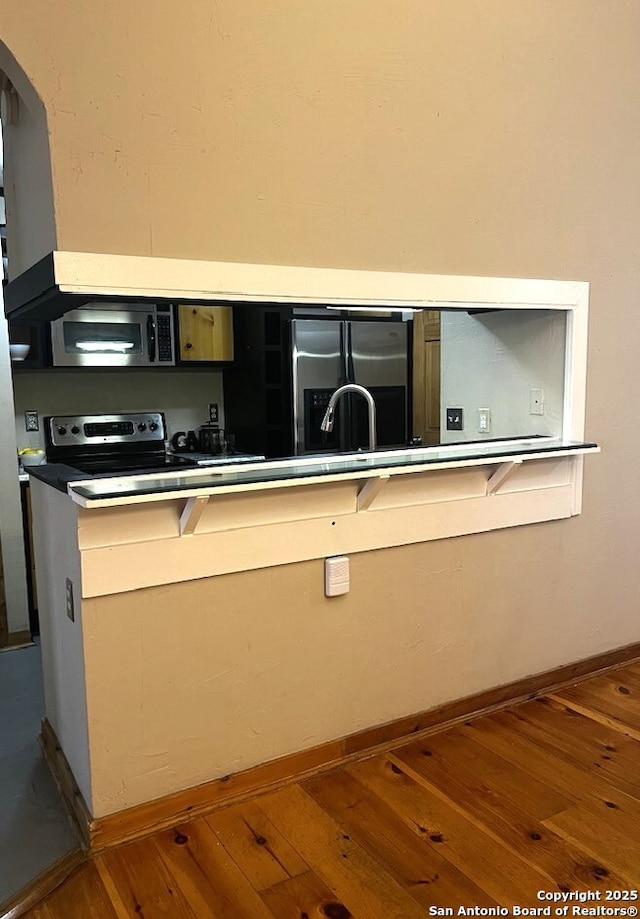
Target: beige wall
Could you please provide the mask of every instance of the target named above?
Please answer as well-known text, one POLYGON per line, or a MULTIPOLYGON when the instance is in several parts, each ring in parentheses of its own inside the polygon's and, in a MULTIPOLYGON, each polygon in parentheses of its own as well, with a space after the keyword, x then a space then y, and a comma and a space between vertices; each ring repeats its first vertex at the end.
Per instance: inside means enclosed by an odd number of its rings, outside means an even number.
MULTIPOLYGON (((577 519, 361 556, 358 583, 378 583, 381 591, 355 589, 347 602, 360 622, 389 615, 408 635, 417 616, 433 639, 425 643, 422 666, 430 671, 422 702, 454 696, 638 640, 637 553, 640 500, 636 455, 640 444, 637 358, 640 218, 639 6, 635 0, 431 0, 332 0, 326 3, 191 0, 161 8, 149 2, 36 4, 34 0, 8 0, 3 9, 2 36, 41 95, 49 118, 59 248, 165 256, 485 275, 582 279, 592 282, 587 434, 603 443, 603 455, 587 460, 583 515, 577 519), (431 575, 444 567, 457 571, 450 594, 434 588, 431 575)), ((308 615, 313 604, 303 586, 311 563, 291 572, 273 569, 273 590, 261 592, 266 573, 255 575, 259 605, 242 598, 247 620, 298 608, 308 615)), ((400 681, 413 677, 400 642, 393 652, 381 644, 379 662, 400 681)), ((383 715, 374 686, 361 684, 360 692, 371 692, 371 722, 383 715)), ((297 658, 309 648, 292 645, 286 653, 297 658)))
MULTIPOLYGON (((84 600, 82 613, 89 707, 92 814, 101 816, 369 726, 373 720, 386 721, 460 695, 460 672, 469 692, 495 682, 496 668, 491 627, 484 638, 474 627, 477 614, 473 608, 461 615, 461 605, 474 599, 475 587, 468 585, 463 540, 446 540, 431 545, 428 565, 422 545, 352 556, 352 594, 327 601, 323 592, 322 560, 153 588, 135 593, 135 617, 131 617, 132 594, 84 600), (392 572, 411 568, 411 589, 404 592, 392 572)), ((493 623, 512 635, 519 630, 510 605, 492 611, 493 623)), ((500 674, 518 674, 518 666, 505 661, 500 674)))

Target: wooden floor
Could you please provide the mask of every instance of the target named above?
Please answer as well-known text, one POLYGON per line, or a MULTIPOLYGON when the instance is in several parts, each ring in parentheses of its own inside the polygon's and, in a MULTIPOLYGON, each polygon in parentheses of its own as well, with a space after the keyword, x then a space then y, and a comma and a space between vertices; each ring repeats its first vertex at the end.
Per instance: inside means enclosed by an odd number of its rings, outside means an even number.
POLYGON ((640 662, 567 689, 399 746, 394 750, 309 779, 103 854, 87 864, 28 915, 32 919, 236 919, 424 919, 436 907, 485 906, 549 906, 537 892, 601 892, 601 898, 582 906, 629 906, 634 901, 608 900, 606 892, 640 888, 640 662))

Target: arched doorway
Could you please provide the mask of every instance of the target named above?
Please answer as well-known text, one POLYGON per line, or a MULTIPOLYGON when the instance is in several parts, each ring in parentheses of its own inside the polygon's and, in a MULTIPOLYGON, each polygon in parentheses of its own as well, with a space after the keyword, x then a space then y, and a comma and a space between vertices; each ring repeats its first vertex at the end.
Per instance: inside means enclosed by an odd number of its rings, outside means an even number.
MULTIPOLYGON (((0 41, 0 118, 2 125, 3 173, 2 192, 5 213, 6 249, 3 253, 3 280, 14 278, 56 247, 52 175, 46 109, 36 89, 8 47, 0 41)), ((17 457, 16 422, 12 383, 13 377, 9 351, 9 334, 3 308, 0 324, 0 424, 4 433, 0 443, 0 546, 3 576, 0 585, 0 647, 20 644, 30 637, 22 515, 17 473, 17 457)))
MULTIPOLYGON (((31 642, 27 597, 25 553, 17 455, 17 435, 8 326, 3 307, 0 313, 0 423, 3 433, 0 445, 0 715, 0 904, 77 844, 37 743, 40 720, 44 712, 40 648, 31 642)), ((0 42, 0 87, 4 158, 1 194, 6 201, 6 259, 4 277, 15 277, 55 246, 55 222, 45 107, 6 46, 0 42)))

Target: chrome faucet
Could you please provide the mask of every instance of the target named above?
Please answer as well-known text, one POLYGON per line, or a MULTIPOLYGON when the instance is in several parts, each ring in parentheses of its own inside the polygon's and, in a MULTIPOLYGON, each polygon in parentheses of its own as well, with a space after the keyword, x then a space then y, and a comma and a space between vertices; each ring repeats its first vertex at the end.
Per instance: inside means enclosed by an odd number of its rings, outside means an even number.
POLYGON ((333 430, 335 417, 335 408, 341 396, 346 393, 352 392, 361 394, 366 400, 368 404, 369 440, 369 449, 376 450, 376 409, 374 400, 372 394, 364 387, 358 384, 352 383, 348 383, 338 388, 331 396, 324 416, 320 426, 321 430, 325 432, 330 432, 333 430))

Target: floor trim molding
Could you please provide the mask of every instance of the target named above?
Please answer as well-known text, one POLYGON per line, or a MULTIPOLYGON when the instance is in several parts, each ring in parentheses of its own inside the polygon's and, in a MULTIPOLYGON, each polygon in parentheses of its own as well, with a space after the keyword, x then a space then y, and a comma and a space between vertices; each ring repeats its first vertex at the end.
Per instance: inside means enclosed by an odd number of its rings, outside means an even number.
POLYGON ((100 818, 91 818, 52 728, 45 718, 41 740, 45 755, 59 787, 79 826, 82 838, 92 853, 148 835, 178 823, 182 823, 245 799, 303 779, 416 739, 464 720, 475 718, 562 688, 601 672, 623 666, 640 657, 640 643, 635 643, 463 698, 423 712, 358 732, 294 754, 100 818))
POLYGON ((87 851, 90 847, 90 835, 89 830, 92 820, 90 813, 76 782, 70 767, 53 728, 45 716, 42 721, 39 742, 45 759, 53 776, 55 783, 79 833, 82 846, 87 851))
POLYGON ((32 646, 34 643, 31 635, 31 631, 29 629, 3 634, 0 630, 0 641, 1 643, 0 652, 5 651, 17 650, 26 647, 32 646))

